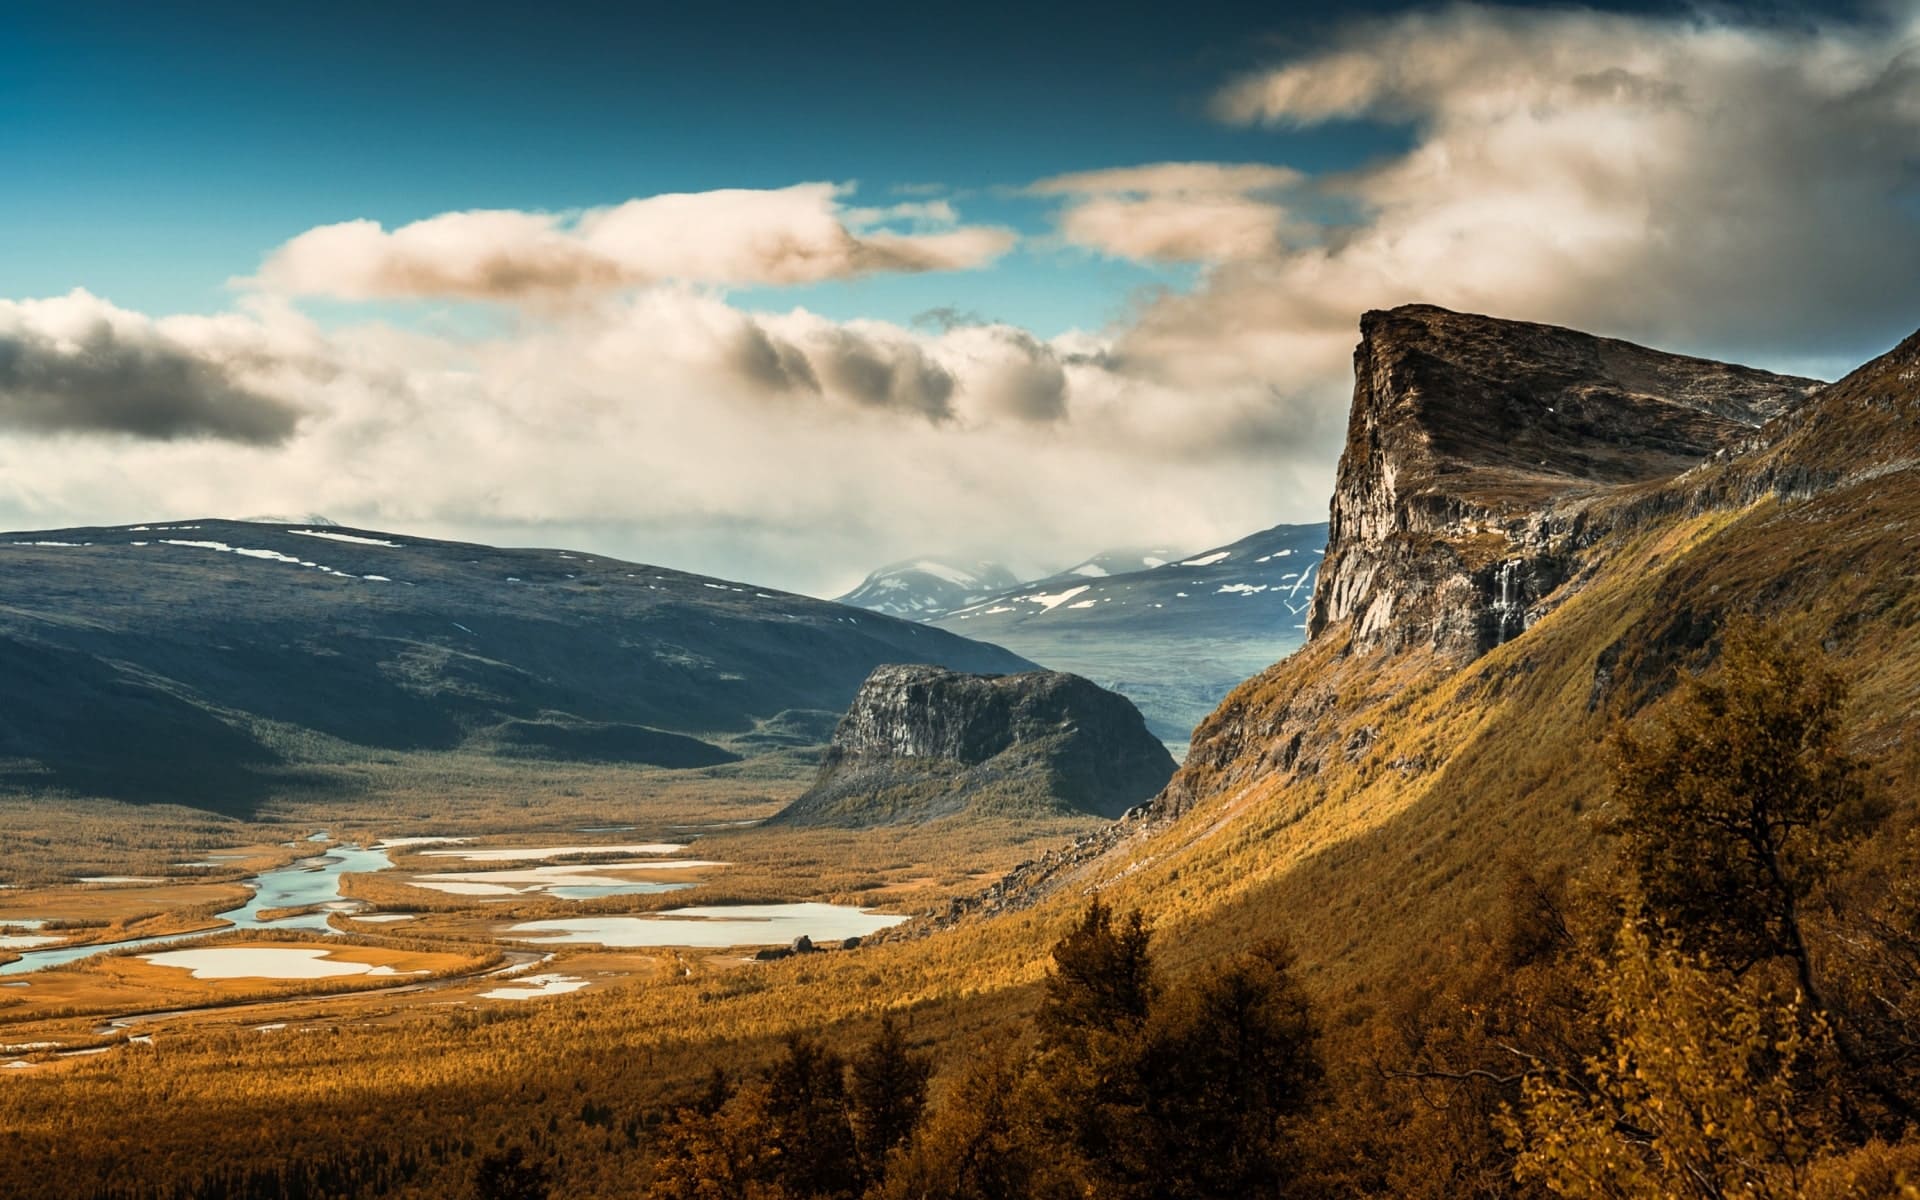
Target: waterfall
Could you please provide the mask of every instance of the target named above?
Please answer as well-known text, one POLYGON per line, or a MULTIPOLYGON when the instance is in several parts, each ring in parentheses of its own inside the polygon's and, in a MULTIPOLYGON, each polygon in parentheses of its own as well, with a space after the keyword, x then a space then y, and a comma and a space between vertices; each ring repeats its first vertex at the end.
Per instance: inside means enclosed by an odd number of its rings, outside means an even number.
POLYGON ((1494 645, 1504 644, 1526 629, 1526 599, 1520 578, 1525 560, 1515 558, 1503 562, 1498 569, 1492 610, 1496 619, 1494 645))

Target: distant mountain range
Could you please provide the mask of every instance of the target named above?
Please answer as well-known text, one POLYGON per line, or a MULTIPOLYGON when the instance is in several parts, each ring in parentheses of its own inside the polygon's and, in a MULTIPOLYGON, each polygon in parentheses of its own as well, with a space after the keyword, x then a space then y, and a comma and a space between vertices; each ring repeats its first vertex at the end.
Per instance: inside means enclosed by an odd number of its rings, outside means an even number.
POLYGON ((1099 553, 1058 573, 1060 577, 1073 576, 1092 578, 1133 573, 1158 567, 1183 557, 1179 551, 1165 548, 1142 549, 1110 549, 1099 553))
POLYGON ((1051 640, 1068 631, 1104 629, 1128 633, 1205 634, 1218 637, 1271 636, 1303 631, 1327 529, 1325 524, 1276 526, 1220 547, 1122 572, 1099 571, 1099 560, 983 598, 935 619, 940 626, 986 637, 988 631, 1018 639, 1043 636, 1051 640))
POLYGON ((498 548, 303 522, 204 521, 0 534, 0 788, 175 802, 244 812, 323 755, 335 762, 361 751, 466 750, 510 756, 691 766, 722 762, 755 736, 820 744, 876 665, 923 662, 971 672, 1022 672, 1034 665, 1015 654, 937 629, 810 598, 581 552, 498 548))
POLYGON ((857 588, 835 599, 841 603, 889 615, 915 620, 930 620, 1020 584, 1020 578, 1006 566, 995 562, 922 557, 889 564, 873 571, 857 588))
MULTIPOLYGON (((1109 550, 1046 578, 1006 586, 947 606, 930 603, 908 614, 932 625, 1004 646, 1051 668, 1078 674, 1132 698, 1157 736, 1176 744, 1242 680, 1264 669, 1300 645, 1328 528, 1324 524, 1276 526, 1226 545, 1185 555, 1167 550, 1109 550)), ((904 586, 883 592, 866 592, 868 584, 841 599, 865 607, 872 596, 903 593, 904 586)), ((887 568, 868 579, 905 578, 887 568)))

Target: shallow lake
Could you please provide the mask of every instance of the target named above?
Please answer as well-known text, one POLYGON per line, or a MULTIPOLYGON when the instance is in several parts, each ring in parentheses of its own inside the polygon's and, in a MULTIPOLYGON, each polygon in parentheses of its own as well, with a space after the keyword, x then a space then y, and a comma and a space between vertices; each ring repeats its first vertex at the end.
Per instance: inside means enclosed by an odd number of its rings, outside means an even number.
POLYGON ((509 932, 523 941, 550 944, 586 943, 620 947, 667 946, 698 948, 780 945, 802 935, 825 942, 864 937, 910 919, 905 916, 870 912, 854 907, 815 903, 693 906, 647 915, 551 919, 513 925, 509 932))
POLYGON ((410 881, 412 886, 456 895, 499 896, 540 893, 576 900, 606 896, 659 893, 691 887, 691 883, 638 881, 610 877, 607 872, 713 868, 727 864, 701 860, 645 860, 576 865, 525 867, 462 872, 438 872, 420 875, 410 881))
POLYGON ((398 974, 392 967, 330 957, 335 951, 323 948, 243 947, 208 947, 165 951, 140 956, 150 963, 189 970, 194 979, 268 978, 273 979, 315 979, 348 976, 394 976, 398 974))
POLYGON ((526 1000, 566 994, 587 986, 586 980, 559 974, 544 974, 521 978, 479 994, 480 998, 500 1000, 526 1000))
POLYGON ((385 852, 342 845, 314 858, 304 859, 246 881, 257 890, 243 907, 217 914, 233 925, 194 933, 158 936, 99 945, 25 951, 17 961, 0 965, 0 975, 16 975, 74 962, 107 952, 143 946, 190 941, 233 928, 263 930, 301 929, 328 933, 327 911, 300 914, 266 922, 258 915, 264 910, 340 903, 339 878, 344 873, 381 871, 393 865, 385 852))
POLYGON ((687 848, 684 843, 644 843, 624 845, 612 845, 488 848, 422 851, 422 857, 456 858, 472 862, 508 862, 551 859, 566 856, 629 854, 668 855, 687 848))

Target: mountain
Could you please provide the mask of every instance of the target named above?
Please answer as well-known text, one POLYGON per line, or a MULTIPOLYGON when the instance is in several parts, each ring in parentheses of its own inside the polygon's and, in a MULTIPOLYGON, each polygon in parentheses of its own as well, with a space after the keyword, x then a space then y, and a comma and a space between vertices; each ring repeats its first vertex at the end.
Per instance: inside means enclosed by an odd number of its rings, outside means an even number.
POLYGON ((933 667, 889 665, 879 668, 866 680, 837 729, 814 786, 774 819, 776 823, 858 827, 923 822, 955 815, 1031 817, 1080 813, 1114 817, 1156 793, 1173 773, 1175 763, 1126 698, 1071 674, 1047 671, 998 676, 965 675, 933 667))
POLYGON ((1018 585, 1020 579, 1004 565, 988 561, 964 561, 925 557, 893 563, 875 570, 855 589, 837 598, 837 602, 888 615, 916 620, 932 620, 981 598, 1018 585))
POLYGON ((1304 640, 1305 621, 1326 535, 1326 525, 1280 525, 1220 547, 1138 569, 1097 573, 1143 560, 1141 555, 1105 556, 1057 575, 1003 590, 931 621, 939 627, 1006 646, 1051 668, 1069 670, 1125 694, 1138 705, 1157 735, 1172 743, 1185 743, 1192 729, 1237 683, 1290 653, 1304 640))
MULTIPOLYGON (((1362 322, 1349 441, 1339 466, 1329 543, 1305 647, 1237 688, 1198 729, 1183 767, 1160 795, 1088 844, 1023 866, 978 904, 989 911, 1055 898, 1066 907, 1098 888, 1116 905, 1150 904, 1196 962, 1284 928, 1313 972, 1316 994, 1360 1031, 1387 1013, 1363 993, 1368 980, 1422 978, 1436 995, 1501 912, 1507 868, 1601 870, 1610 859, 1607 733, 1668 693, 1682 673, 1711 665, 1729 620, 1757 617, 1827 654, 1852 683, 1852 746, 1897 779, 1920 742, 1920 580, 1912 566, 1920 503, 1920 334, 1832 385, 1669 355, 1564 329, 1414 307, 1368 314, 1362 322)), ((1911 790, 1888 792, 1911 815, 1911 790)))
POLYGON ((1498 321, 1417 306, 1365 316, 1355 368, 1356 392, 1332 507, 1325 581, 1314 593, 1313 633, 1346 623, 1360 646, 1427 640, 1449 653, 1473 657, 1523 628, 1528 607, 1555 591, 1577 564, 1557 547, 1611 493, 1677 476, 1805 400, 1820 383, 1671 354, 1548 326, 1498 321))
POLYGON ((1012 653, 928 627, 801 596, 576 551, 497 548, 331 526, 203 520, 0 535, 0 687, 0 785, 246 811, 276 788, 313 775, 314 756, 459 749, 502 755, 695 767, 736 758, 713 735, 784 745, 823 732, 820 713, 840 713, 876 665, 912 661, 982 672, 1022 672, 1033 665, 1012 653))
POLYGON ((1163 548, 1121 548, 1102 551, 1057 573, 1058 577, 1086 577, 1091 578, 1132 573, 1158 567, 1183 557, 1179 551, 1163 548))
POLYGON ((985 597, 932 622, 956 630, 991 630, 1017 639, 1042 630, 1058 632, 1104 629, 1121 635, 1146 632, 1228 638, 1287 629, 1303 630, 1327 529, 1325 525, 1278 525, 1224 546, 1128 572, 1094 573, 1089 564, 985 597))

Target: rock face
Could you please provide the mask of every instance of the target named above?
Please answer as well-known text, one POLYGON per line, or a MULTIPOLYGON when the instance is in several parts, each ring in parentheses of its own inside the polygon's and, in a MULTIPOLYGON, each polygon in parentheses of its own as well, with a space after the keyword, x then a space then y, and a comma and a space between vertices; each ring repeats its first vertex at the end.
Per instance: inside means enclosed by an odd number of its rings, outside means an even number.
MULTIPOLYGON (((1686 668, 1697 668, 1723 619, 1738 612, 1837 611, 1841 634, 1868 628, 1906 594, 1911 568, 1891 566, 1890 533, 1920 524, 1913 473, 1920 469, 1920 335, 1833 385, 1659 352, 1559 328, 1408 306, 1363 317, 1348 441, 1340 461, 1329 534, 1302 649, 1239 686, 1196 730, 1180 772, 1154 800, 1070 846, 1016 867, 992 890, 955 906, 954 916, 1022 907, 1053 891, 1151 874, 1144 864, 1189 862, 1179 837, 1208 838, 1237 819, 1262 823, 1254 842, 1296 827, 1300 855, 1321 854, 1329 827, 1372 829, 1418 800, 1451 819, 1464 812, 1503 830, 1522 814, 1561 835, 1564 816, 1514 796, 1510 768, 1524 753, 1507 744, 1477 756, 1481 743, 1524 728, 1554 760, 1552 783, 1592 794, 1604 784, 1568 779, 1567 760, 1586 768, 1608 722, 1636 712, 1686 668), (1570 605, 1569 623, 1533 630, 1540 617, 1570 605), (1479 718, 1507 703, 1522 706, 1500 722, 1479 718), (1211 825, 1182 824, 1203 809, 1211 825)), ((1379 879, 1397 879, 1438 857, 1429 843, 1379 839, 1379 879), (1410 844, 1422 853, 1386 861, 1410 844)))
POLYGON ((1355 393, 1332 506, 1329 544, 1309 616, 1309 637, 1350 629, 1355 650, 1397 650, 1425 643, 1466 661, 1524 631, 1542 600, 1567 580, 1574 564, 1564 542, 1581 534, 1579 516, 1595 497, 1671 478, 1751 436, 1761 424, 1796 407, 1822 385, 1817 381, 1671 354, 1561 328, 1464 314, 1419 304, 1364 315, 1355 360, 1355 393))
POLYGON ((814 786, 774 819, 780 823, 860 826, 922 822, 952 815, 1031 816, 1084 813, 1112 818, 1156 794, 1173 774, 1175 763, 1128 699, 1072 674, 1043 671, 1014 675, 968 675, 925 665, 888 665, 873 670, 840 723, 814 786))

